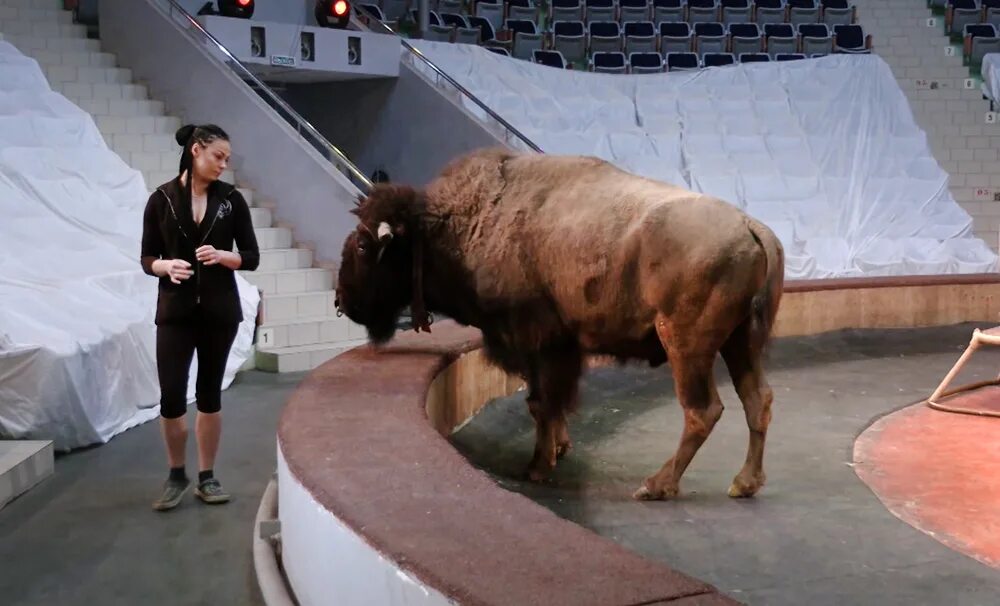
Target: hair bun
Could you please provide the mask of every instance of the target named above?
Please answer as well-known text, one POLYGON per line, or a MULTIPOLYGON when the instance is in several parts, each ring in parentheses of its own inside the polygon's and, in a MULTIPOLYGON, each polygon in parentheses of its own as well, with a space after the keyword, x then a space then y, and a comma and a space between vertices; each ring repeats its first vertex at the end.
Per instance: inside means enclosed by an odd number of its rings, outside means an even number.
POLYGON ((182 147, 186 145, 192 136, 196 127, 192 124, 187 124, 178 129, 175 134, 175 139, 178 145, 182 146, 182 147))

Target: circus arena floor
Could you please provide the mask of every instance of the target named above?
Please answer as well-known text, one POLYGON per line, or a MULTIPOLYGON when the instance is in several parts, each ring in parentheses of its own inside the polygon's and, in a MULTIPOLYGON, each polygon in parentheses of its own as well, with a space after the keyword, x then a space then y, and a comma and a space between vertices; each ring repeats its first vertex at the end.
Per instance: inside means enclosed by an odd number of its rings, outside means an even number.
MULTIPOLYGON (((1000 454, 1000 419, 943 413, 915 403, 930 394, 967 345, 974 325, 914 330, 843 331, 815 337, 776 339, 766 367, 776 398, 764 457, 768 483, 755 500, 728 499, 726 489, 745 458, 748 434, 741 407, 720 359, 716 375, 726 412, 682 479, 680 499, 670 502, 639 503, 629 498, 634 489, 672 454, 678 442, 682 420, 667 368, 609 367, 592 369, 585 379, 580 410, 569 422, 574 448, 544 485, 523 482, 518 478, 533 449, 533 425, 521 394, 491 403, 451 438, 456 447, 505 488, 521 493, 558 514, 642 554, 715 585, 721 591, 746 604, 790 605, 851 604, 947 604, 954 606, 995 604, 1000 585, 1000 546, 1000 504, 995 487, 1000 454)), ((955 384, 995 377, 1000 367, 1000 356, 987 350, 977 354, 955 384)))

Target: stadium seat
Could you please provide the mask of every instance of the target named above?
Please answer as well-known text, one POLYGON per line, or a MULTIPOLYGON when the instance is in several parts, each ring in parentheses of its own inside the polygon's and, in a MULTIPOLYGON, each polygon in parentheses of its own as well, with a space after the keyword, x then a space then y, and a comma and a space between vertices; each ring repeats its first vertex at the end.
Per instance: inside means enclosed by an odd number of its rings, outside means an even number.
POLYGON ((699 58, 695 53, 689 52, 674 52, 666 54, 667 71, 689 71, 699 69, 699 58))
POLYGON ((783 53, 775 55, 775 61, 786 61, 801 60, 806 59, 806 55, 799 53, 783 53))
POLYGON ((820 55, 832 53, 832 36, 826 24, 820 23, 814 23, 812 24, 799 24, 798 30, 801 52, 808 55, 820 55))
POLYGON ((739 55, 739 63, 767 62, 771 61, 771 57, 765 53, 746 53, 739 55))
POLYGON ((662 56, 657 52, 636 52, 628 55, 630 72, 634 74, 640 74, 659 73, 664 71, 664 64, 662 56))
POLYGON ((685 22, 685 7, 682 0, 653 0, 653 19, 654 23, 659 24, 665 22, 685 22))
POLYGON ((831 27, 835 25, 846 25, 856 23, 856 6, 849 4, 848 0, 821 0, 822 22, 831 27))
POLYGON ((756 23, 734 23, 729 25, 730 48, 730 52, 736 55, 743 53, 760 52, 762 49, 762 43, 763 39, 759 28, 756 23))
POLYGON ((631 22, 643 22, 651 20, 651 6, 648 0, 620 0, 619 4, 620 10, 620 22, 624 24, 631 22))
POLYGON ((471 27, 478 28, 480 32, 479 43, 484 44, 496 40, 495 33, 495 29, 491 21, 483 17, 477 16, 470 16, 468 19, 471 27))
POLYGON ((793 53, 798 52, 798 42, 792 25, 787 23, 780 24, 767 24, 764 26, 765 48, 767 53, 773 56, 779 53, 793 53))
POLYGON ((767 24, 779 24, 785 22, 785 8, 783 0, 756 0, 754 7, 754 20, 759 26, 763 26, 767 24))
POLYGON ((476 16, 485 19, 490 22, 494 32, 501 28, 505 20, 504 11, 505 8, 503 4, 498 2, 490 2, 481 0, 476 3, 474 11, 476 16))
POLYGON ((694 24, 694 50, 700 57, 707 53, 712 53, 727 52, 728 42, 725 29, 721 23, 715 22, 709 23, 704 22, 694 24))
POLYGON ((615 52, 622 51, 623 45, 623 37, 619 23, 615 21, 599 21, 588 23, 588 27, 590 40, 590 50, 592 53, 597 52, 615 52))
POLYGON ((524 20, 535 22, 537 25, 539 16, 539 9, 532 0, 508 0, 507 11, 507 19, 524 20))
POLYGON ((717 0, 687 0, 687 21, 693 25, 699 23, 719 22, 719 8, 717 0))
POLYGON ((981 65, 983 56, 988 53, 995 53, 1000 52, 1000 38, 998 38, 997 28, 993 24, 983 23, 966 25, 964 32, 964 59, 967 64, 976 68, 981 65))
POLYGON ((512 54, 513 57, 526 60, 530 59, 534 50, 538 49, 542 49, 542 38, 543 34, 537 30, 536 24, 532 21, 524 20, 514 20, 508 19, 506 23, 506 28, 512 32, 513 39, 512 54))
POLYGON ((752 8, 750 0, 722 0, 721 5, 721 20, 724 25, 728 25, 736 23, 750 23, 752 20, 752 8))
POLYGON ((506 48, 493 46, 485 46, 484 48, 489 51, 502 56, 510 57, 510 52, 506 48))
POLYGON ((871 53, 872 39, 871 35, 865 35, 863 28, 859 25, 838 25, 834 27, 834 36, 833 40, 834 52, 838 53, 861 54, 866 54, 871 53))
POLYGON ((979 23, 982 15, 978 0, 948 0, 945 16, 945 32, 955 38, 962 36, 966 25, 979 23))
POLYGON ((992 24, 995 26, 1000 26, 1000 0, 982 0, 982 5, 983 13, 982 22, 992 24))
POLYGON ((661 54, 665 55, 671 52, 689 52, 692 48, 692 34, 690 26, 685 22, 661 22, 659 25, 659 30, 661 42, 661 54))
POLYGON ((549 10, 549 15, 550 23, 554 23, 560 21, 584 21, 584 9, 580 0, 551 0, 551 4, 549 10))
POLYGON ((560 69, 565 69, 567 64, 564 58, 560 52, 552 50, 534 50, 532 57, 532 62, 560 69))
POLYGON ((655 27, 651 21, 641 21, 637 22, 626 22, 624 26, 625 48, 626 55, 636 52, 657 52, 657 43, 655 27))
POLYGON ((788 16, 787 21, 793 25, 805 23, 816 23, 820 21, 820 7, 815 0, 787 0, 788 12, 788 16))
POLYGON ((623 74, 626 73, 627 67, 626 59, 624 53, 620 52, 599 52, 593 54, 591 58, 591 70, 595 72, 623 74))
POLYGON ((716 67, 732 65, 736 62, 735 57, 732 53, 707 53, 703 59, 703 67, 716 67))
POLYGON ((575 62, 584 60, 587 55, 587 41, 583 21, 558 21, 553 24, 553 49, 559 51, 568 61, 575 62))
POLYGON ((617 22, 615 15, 615 6, 613 0, 586 0, 585 19, 587 23, 600 22, 617 22))

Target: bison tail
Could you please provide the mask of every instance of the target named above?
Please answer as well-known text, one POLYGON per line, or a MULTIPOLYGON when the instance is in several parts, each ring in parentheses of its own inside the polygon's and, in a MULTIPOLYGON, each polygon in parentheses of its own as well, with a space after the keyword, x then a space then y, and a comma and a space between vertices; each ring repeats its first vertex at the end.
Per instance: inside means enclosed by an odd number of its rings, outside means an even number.
POLYGON ((756 242, 764 250, 766 263, 766 275, 764 285, 753 298, 751 304, 751 332, 755 348, 762 351, 769 342, 782 296, 785 266, 783 246, 771 230, 761 223, 751 219, 748 225, 750 231, 756 242))

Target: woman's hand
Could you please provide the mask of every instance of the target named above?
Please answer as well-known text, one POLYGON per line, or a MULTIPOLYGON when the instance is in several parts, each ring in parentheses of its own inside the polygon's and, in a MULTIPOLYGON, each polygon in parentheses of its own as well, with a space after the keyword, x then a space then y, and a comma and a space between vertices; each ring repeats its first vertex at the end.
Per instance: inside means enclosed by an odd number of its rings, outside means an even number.
POLYGON ((227 251, 220 251, 210 245, 205 245, 196 249, 196 259, 200 262, 206 265, 210 265, 221 264, 230 269, 237 270, 243 261, 239 254, 227 251))
POLYGON ((165 259, 154 261, 152 269, 155 274, 169 277, 174 284, 179 284, 193 275, 190 263, 182 259, 165 259))

